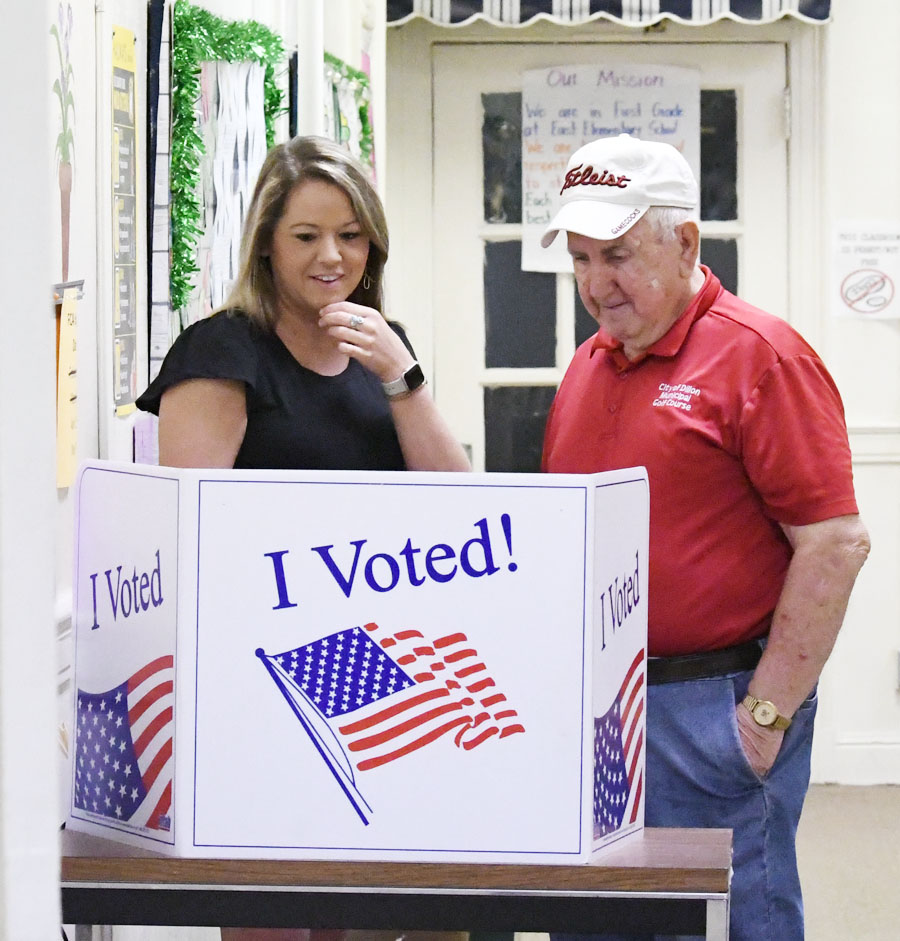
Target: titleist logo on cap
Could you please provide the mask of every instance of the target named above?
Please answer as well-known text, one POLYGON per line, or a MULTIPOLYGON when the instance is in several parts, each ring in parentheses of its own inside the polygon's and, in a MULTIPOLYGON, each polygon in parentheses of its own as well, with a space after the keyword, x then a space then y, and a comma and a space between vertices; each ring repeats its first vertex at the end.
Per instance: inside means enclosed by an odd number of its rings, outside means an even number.
POLYGON ((566 172, 565 181, 560 191, 560 195, 569 188, 579 185, 596 185, 613 186, 621 188, 626 188, 631 179, 623 174, 617 176, 604 169, 599 174, 595 172, 592 165, 585 166, 581 164, 566 172))

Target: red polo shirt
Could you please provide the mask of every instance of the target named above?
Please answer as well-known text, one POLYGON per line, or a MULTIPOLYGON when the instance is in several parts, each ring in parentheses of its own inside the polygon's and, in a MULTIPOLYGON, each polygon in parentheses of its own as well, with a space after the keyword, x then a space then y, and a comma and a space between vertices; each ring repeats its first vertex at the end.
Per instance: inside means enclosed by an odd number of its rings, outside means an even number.
POLYGON ((588 473, 632 466, 646 466, 650 484, 649 653, 658 657, 717 649, 765 635, 781 591, 792 551, 778 523, 798 526, 857 512, 852 481, 851 458, 840 395, 818 355, 786 322, 750 306, 722 288, 716 276, 704 268, 706 282, 675 325, 639 359, 630 363, 618 342, 601 331, 578 349, 555 398, 548 421, 544 447, 544 471, 559 473, 588 473))

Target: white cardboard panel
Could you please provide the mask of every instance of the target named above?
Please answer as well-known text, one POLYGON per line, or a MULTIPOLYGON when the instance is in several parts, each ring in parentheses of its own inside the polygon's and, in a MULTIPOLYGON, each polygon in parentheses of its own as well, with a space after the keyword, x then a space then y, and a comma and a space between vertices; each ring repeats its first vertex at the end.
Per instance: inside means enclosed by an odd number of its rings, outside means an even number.
POLYGON ((596 475, 526 475, 195 471, 93 462, 82 467, 77 485, 76 560, 76 724, 70 826, 183 856, 551 862, 585 861, 593 851, 643 826, 643 715, 646 633, 647 480, 643 469, 596 475))

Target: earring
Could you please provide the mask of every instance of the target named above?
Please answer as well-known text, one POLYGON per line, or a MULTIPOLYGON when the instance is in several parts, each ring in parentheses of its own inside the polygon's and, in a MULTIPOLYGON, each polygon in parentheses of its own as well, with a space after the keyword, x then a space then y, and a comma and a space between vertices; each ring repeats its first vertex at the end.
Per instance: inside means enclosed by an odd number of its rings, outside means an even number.
POLYGON ((368 291, 372 286, 372 282, 370 277, 368 271, 365 271, 362 280, 362 286, 364 290, 368 291))

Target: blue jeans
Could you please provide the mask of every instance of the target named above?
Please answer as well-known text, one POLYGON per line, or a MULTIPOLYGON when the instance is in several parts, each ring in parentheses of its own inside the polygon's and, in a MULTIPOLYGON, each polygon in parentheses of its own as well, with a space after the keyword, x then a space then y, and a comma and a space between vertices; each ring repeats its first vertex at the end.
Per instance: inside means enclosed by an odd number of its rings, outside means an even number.
MULTIPOLYGON (((815 691, 795 714, 773 768, 762 779, 751 769, 741 746, 734 712, 736 703, 745 697, 752 670, 713 678, 649 686, 647 710, 647 770, 646 825, 653 827, 716 827, 733 829, 734 853, 730 927, 730 941, 802 941, 804 936, 802 900, 795 851, 796 830, 809 782, 811 749, 816 703, 815 691)), ((612 941, 621 935, 552 935, 553 941, 612 941)))

